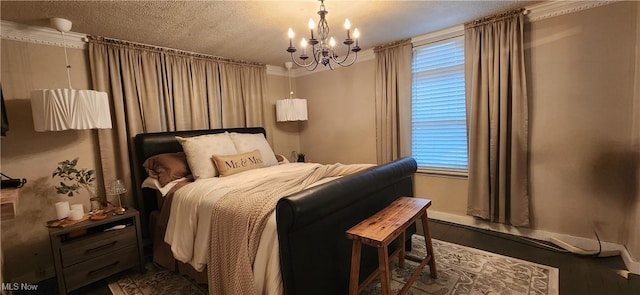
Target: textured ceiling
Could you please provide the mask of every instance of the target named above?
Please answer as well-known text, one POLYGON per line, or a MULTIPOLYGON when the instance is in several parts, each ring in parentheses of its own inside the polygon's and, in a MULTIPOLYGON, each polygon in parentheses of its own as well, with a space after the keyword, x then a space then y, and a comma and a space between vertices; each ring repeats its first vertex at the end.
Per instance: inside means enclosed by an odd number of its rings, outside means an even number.
MULTIPOLYGON (((9 1, 1 0, 0 5, 1 19, 24 24, 49 27, 48 19, 52 17, 66 18, 74 22, 71 31, 76 32, 225 57, 274 65, 280 65, 289 60, 289 55, 285 50, 288 45, 287 28, 292 27, 297 34, 296 41, 308 35, 307 23, 309 18, 318 19, 319 1, 313 0, 287 1, 9 1)), ((381 44, 424 34, 463 23, 470 20, 505 10, 524 6, 538 1, 353 1, 325 0, 331 34, 338 40, 345 39, 345 33, 341 25, 347 17, 361 32, 360 46, 365 50, 381 44)))

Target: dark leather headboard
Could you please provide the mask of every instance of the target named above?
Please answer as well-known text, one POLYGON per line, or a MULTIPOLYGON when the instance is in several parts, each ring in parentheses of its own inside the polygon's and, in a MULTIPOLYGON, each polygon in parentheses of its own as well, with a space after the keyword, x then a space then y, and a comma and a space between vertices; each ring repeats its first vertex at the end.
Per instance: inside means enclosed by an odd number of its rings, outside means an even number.
POLYGON ((261 133, 266 136, 266 132, 264 128, 260 127, 249 127, 247 128, 239 128, 217 129, 198 130, 163 132, 136 134, 134 143, 135 155, 133 171, 134 179, 134 187, 136 191, 135 199, 137 207, 140 213, 143 237, 149 238, 148 221, 148 217, 149 213, 158 207, 156 202, 155 191, 148 189, 142 189, 141 184, 148 176, 142 165, 147 158, 157 154, 179 152, 183 150, 181 146, 174 136, 189 137, 227 132, 248 133, 261 133))

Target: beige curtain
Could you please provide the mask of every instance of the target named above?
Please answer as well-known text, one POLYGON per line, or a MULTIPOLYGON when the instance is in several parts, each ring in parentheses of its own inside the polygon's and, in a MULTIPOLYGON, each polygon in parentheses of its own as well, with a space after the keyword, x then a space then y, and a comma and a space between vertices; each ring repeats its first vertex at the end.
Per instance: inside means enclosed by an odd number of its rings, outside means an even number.
POLYGON ((411 111, 411 71, 412 51, 410 39, 406 39, 374 48, 377 62, 375 77, 376 132, 377 151, 377 161, 379 165, 409 154, 411 145, 410 139, 411 111))
POLYGON ((523 40, 523 16, 522 9, 490 17, 465 24, 465 51, 466 65, 465 69, 469 141, 469 177, 468 214, 495 222, 527 227, 530 222, 528 184, 528 103, 526 87, 523 40))
POLYGON ((221 88, 221 96, 227 98, 222 101, 222 114, 233 114, 233 116, 223 116, 223 127, 229 127, 262 126, 263 121, 262 106, 262 97, 267 94, 266 85, 266 73, 264 69, 260 68, 248 68, 244 66, 236 64, 220 64, 221 88), (246 87, 250 85, 254 87, 246 87))
POLYGON ((129 192, 123 199, 126 204, 133 205, 131 195, 137 190, 132 188, 131 165, 133 161, 133 139, 138 133, 215 128, 263 126, 262 102, 266 95, 266 65, 246 63, 215 57, 91 36, 89 40, 89 56, 93 85, 96 90, 107 92, 112 103, 113 128, 108 130, 99 130, 98 137, 102 170, 106 182, 118 178, 124 180, 129 192))

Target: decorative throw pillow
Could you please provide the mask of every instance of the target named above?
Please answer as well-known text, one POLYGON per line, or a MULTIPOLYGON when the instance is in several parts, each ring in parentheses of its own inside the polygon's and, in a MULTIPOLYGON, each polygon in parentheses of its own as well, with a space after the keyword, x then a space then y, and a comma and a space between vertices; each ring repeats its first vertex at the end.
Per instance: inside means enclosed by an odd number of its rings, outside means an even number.
POLYGON ((213 155, 212 158, 213 162, 217 168, 221 177, 236 174, 243 171, 265 167, 264 162, 260 151, 256 149, 251 152, 233 155, 221 156, 217 155, 213 155))
POLYGON ((156 179, 149 177, 146 178, 141 185, 142 188, 149 188, 157 190, 163 197, 167 196, 175 186, 182 182, 191 182, 194 180, 190 177, 186 177, 174 180, 165 185, 161 185, 159 181, 156 179))
POLYGON ((279 154, 277 154, 275 155, 278 162, 278 164, 285 164, 290 163, 288 159, 284 156, 279 154))
POLYGON ((279 164, 272 149, 262 133, 251 134, 247 133, 237 133, 233 132, 229 134, 239 154, 249 152, 255 150, 259 150, 263 158, 265 167, 276 165, 279 164))
POLYGON ((176 153, 165 153, 152 156, 145 160, 143 166, 151 178, 158 180, 159 184, 163 187, 172 181, 183 178, 191 174, 187 161, 186 156, 184 152, 178 152, 176 153))
POLYGON ((175 137, 180 143, 186 155, 188 164, 193 175, 194 179, 207 178, 214 177, 218 175, 217 169, 210 160, 212 155, 232 155, 238 153, 232 141, 228 132, 225 133, 211 134, 185 138, 177 136, 175 137))

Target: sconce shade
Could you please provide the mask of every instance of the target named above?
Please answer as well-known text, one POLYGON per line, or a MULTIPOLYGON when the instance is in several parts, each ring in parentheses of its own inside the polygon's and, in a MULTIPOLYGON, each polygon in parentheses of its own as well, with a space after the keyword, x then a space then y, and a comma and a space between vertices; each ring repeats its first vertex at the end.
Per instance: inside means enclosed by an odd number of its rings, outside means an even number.
POLYGON ((294 98, 276 100, 276 108, 277 122, 296 121, 304 121, 308 120, 307 107, 307 103, 306 99, 294 98))
POLYGON ((34 126, 35 131, 59 131, 71 129, 81 130, 82 129, 107 129, 112 128, 108 98, 107 93, 90 90, 64 89, 40 89, 31 91, 31 101, 34 126))

